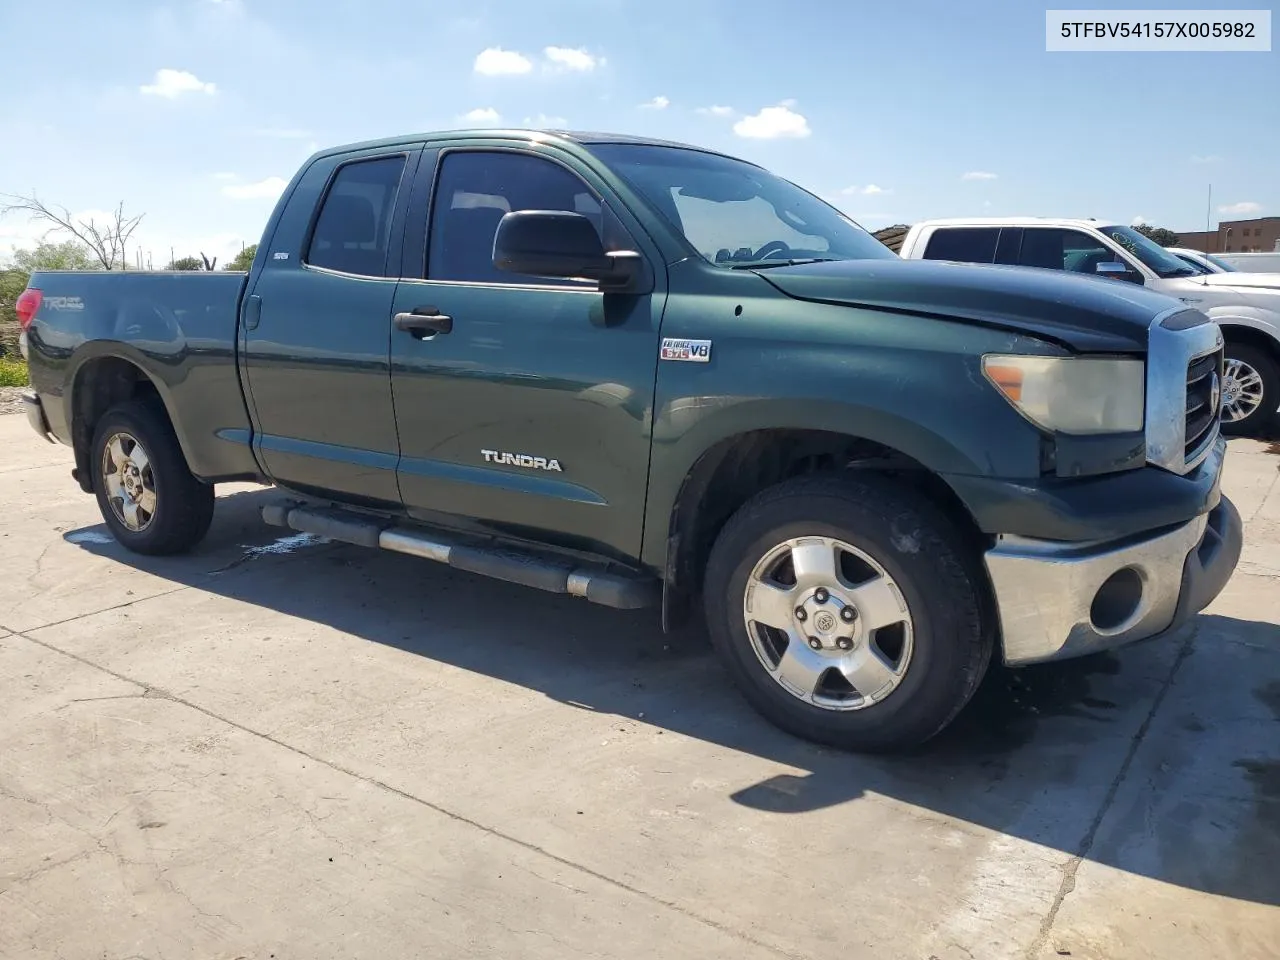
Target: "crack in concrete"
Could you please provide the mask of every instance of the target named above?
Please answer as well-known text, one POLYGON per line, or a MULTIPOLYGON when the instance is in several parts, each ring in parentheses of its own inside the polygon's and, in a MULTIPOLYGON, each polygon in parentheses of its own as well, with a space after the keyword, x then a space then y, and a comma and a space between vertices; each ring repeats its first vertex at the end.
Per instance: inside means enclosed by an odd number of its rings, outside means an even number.
MULTIPOLYGON (((140 597, 118 604, 95 610, 82 613, 64 619, 27 627, 28 631, 42 630, 64 625, 101 614, 121 610, 138 603, 156 599, 194 588, 193 586, 181 585, 174 588, 158 593, 140 597)), ((0 624, 0 631, 8 631, 11 636, 24 638, 36 642, 22 631, 0 624)))
POLYGON ((1060 910, 1067 897, 1074 891, 1079 867, 1091 852, 1102 824, 1114 801, 1153 722, 1155 717, 1184 662, 1190 656, 1199 633, 1197 624, 1190 629, 1161 687, 1154 698, 1150 710, 1134 735, 1124 758, 1075 854, 1062 867, 1063 876, 1057 893, 1040 927, 1039 933, 1024 954, 1024 960, 1037 960, 1047 945, 1060 910))
MULTIPOLYGON (((804 955, 783 949, 719 921, 704 916, 677 902, 639 888, 525 840, 484 824, 369 775, 364 774, 290 744, 149 684, 118 672, 82 656, 31 636, 21 631, 12 631, 12 635, 120 680, 141 687, 144 691, 141 696, 167 700, 189 708, 218 722, 279 747, 313 762, 387 792, 493 837, 597 880, 609 886, 672 911, 718 932, 787 960, 808 960, 804 955)), ((101 841, 94 838, 101 848, 101 841)))
POLYGON ((95 854, 98 850, 83 850, 76 854, 59 860, 43 863, 38 867, 14 878, 6 885, 0 888, 0 898, 18 887, 32 882, 45 874, 75 862, 87 859, 95 854))

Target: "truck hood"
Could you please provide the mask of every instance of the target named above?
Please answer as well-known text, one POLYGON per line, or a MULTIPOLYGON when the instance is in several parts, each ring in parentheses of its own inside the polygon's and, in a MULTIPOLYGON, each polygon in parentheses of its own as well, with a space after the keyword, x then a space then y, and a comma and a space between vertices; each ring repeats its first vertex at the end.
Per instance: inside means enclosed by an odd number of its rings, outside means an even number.
POLYGON ((1275 288, 1280 289, 1280 273, 1255 273, 1235 272, 1229 273, 1210 274, 1196 279, 1204 285, 1213 288, 1275 288))
POLYGON ((759 269, 757 274, 788 296, 797 299, 932 316, 948 320, 1005 329, 1048 340, 1079 352, 1146 352, 1149 328, 1156 315, 1186 306, 1175 299, 1124 282, 1047 270, 923 260, 878 259, 836 261, 759 269))

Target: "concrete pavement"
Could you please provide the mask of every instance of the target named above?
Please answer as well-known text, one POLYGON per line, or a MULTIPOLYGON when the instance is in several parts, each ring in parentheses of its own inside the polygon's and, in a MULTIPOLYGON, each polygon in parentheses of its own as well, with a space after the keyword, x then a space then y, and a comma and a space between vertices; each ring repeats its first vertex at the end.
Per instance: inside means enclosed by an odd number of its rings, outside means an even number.
POLYGON ((419 560, 304 539, 282 540, 256 516, 268 493, 248 486, 225 490, 209 541, 191 557, 152 561, 126 554, 104 533, 94 504, 69 478, 69 451, 39 442, 20 417, 1 417, 0 546, 0 957, 859 957, 921 960, 1170 957, 1243 960, 1275 956, 1280 918, 1280 447, 1233 440, 1225 486, 1248 521, 1243 564, 1222 598, 1179 637, 1081 661, 991 676, 956 726, 916 757, 853 758, 792 740, 759 719, 732 691, 698 633, 663 638, 647 614, 624 614, 466 575, 419 560))

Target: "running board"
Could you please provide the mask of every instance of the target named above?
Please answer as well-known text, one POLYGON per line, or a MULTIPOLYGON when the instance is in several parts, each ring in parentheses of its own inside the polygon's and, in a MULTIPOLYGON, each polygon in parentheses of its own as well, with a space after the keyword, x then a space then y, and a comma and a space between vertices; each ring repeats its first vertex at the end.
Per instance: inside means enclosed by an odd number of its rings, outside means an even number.
POLYGON ((620 609, 638 609, 658 605, 662 593, 657 580, 549 554, 509 548, 490 542, 472 543, 445 533, 397 525, 395 521, 346 510, 284 503, 267 505, 261 510, 265 523, 361 546, 381 548, 442 563, 458 569, 550 592, 577 596, 602 605, 620 609))

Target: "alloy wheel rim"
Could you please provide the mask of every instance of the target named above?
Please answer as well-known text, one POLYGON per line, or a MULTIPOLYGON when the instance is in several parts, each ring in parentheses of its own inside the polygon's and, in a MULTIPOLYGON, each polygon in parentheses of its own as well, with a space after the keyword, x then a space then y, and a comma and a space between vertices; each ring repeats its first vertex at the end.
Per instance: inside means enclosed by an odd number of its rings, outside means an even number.
POLYGON ((1246 418, 1260 408, 1264 400, 1264 385, 1260 373, 1250 365, 1238 359, 1228 358, 1224 365, 1222 392, 1222 418, 1228 422, 1237 422, 1246 418))
POLYGON ((842 540, 818 536, 791 538, 768 551, 749 573, 744 599, 744 619, 754 653, 775 682, 795 698, 823 710, 844 711, 862 710, 884 700, 900 686, 907 673, 914 648, 913 620, 901 590, 882 565, 867 553, 842 540))
POLYGON ((119 431, 109 438, 104 448, 102 458, 102 475, 106 489, 108 502, 115 517, 131 532, 143 532, 154 520, 158 500, 153 468, 146 450, 132 435, 119 431))

